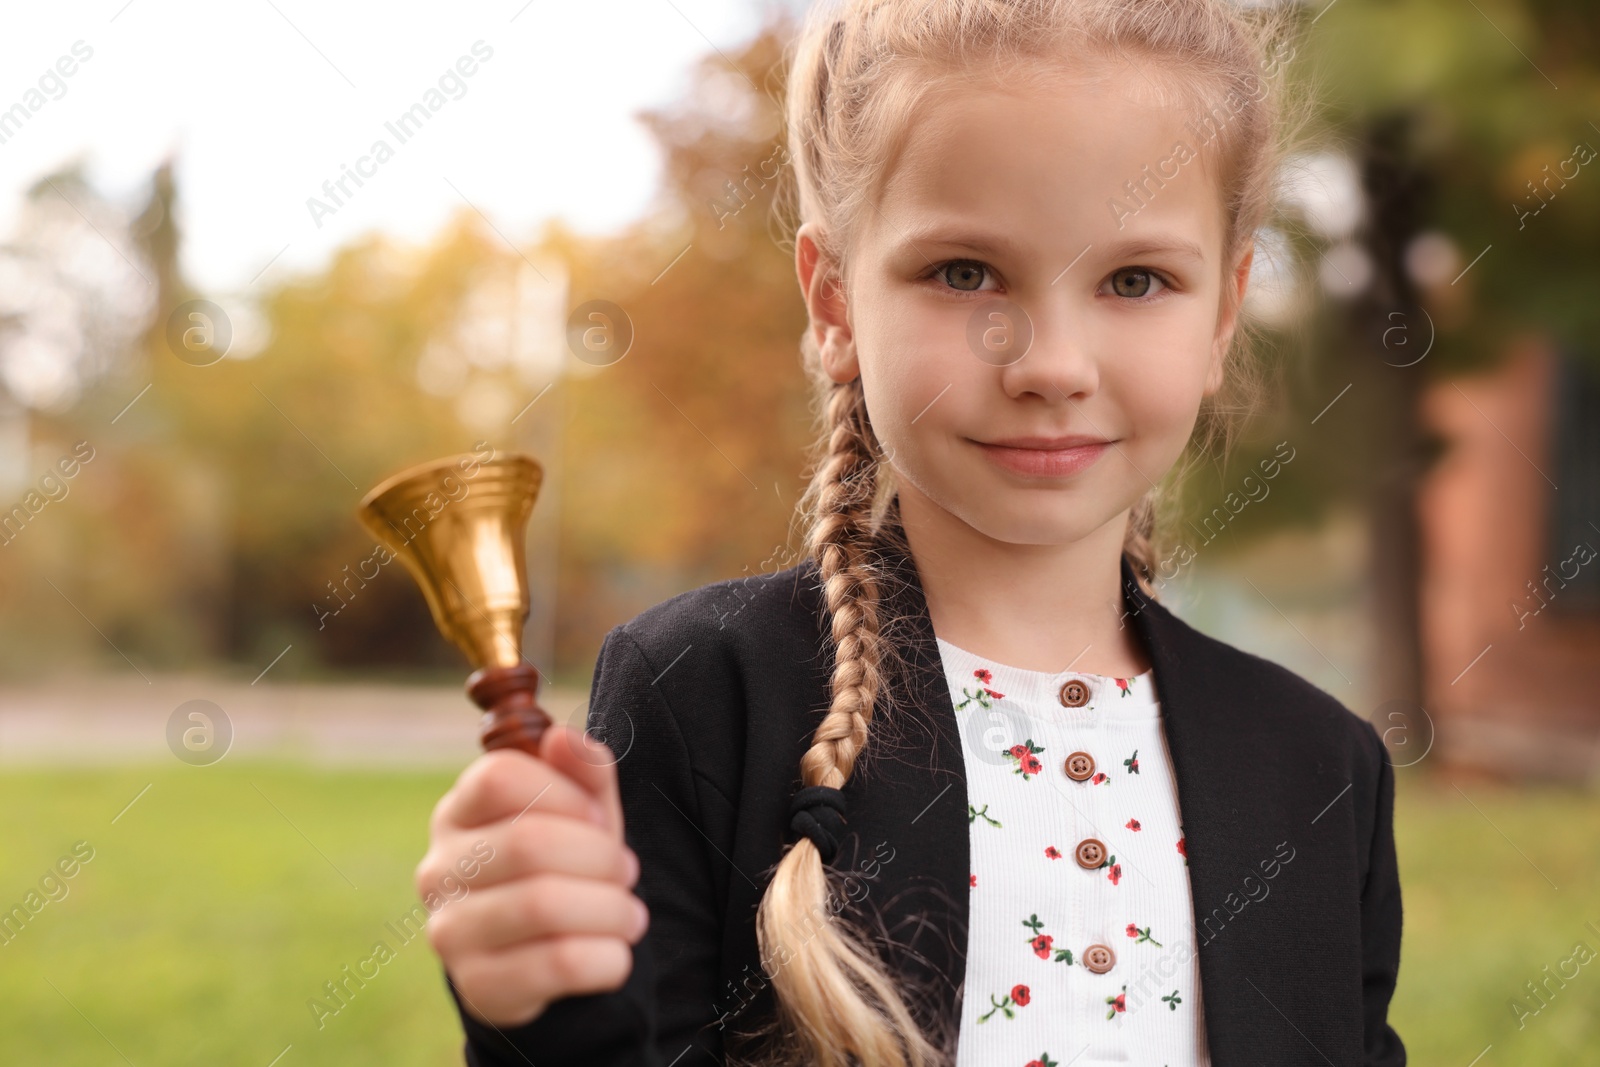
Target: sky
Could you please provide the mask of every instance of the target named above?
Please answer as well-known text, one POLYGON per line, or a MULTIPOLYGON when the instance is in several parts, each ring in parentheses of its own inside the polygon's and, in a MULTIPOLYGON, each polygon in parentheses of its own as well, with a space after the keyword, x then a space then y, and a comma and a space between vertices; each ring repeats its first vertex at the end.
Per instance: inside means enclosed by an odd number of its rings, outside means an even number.
POLYGON ((485 0, 469 3, 330 3, 324 0, 98 0, 64 5, 8 5, 0 29, 0 115, 23 103, 27 119, 0 128, 0 239, 11 232, 24 192, 43 177, 79 160, 94 187, 129 205, 143 198, 150 174, 169 154, 175 157, 185 273, 202 292, 237 293, 274 272, 316 270, 338 248, 373 230, 422 245, 459 209, 475 210, 510 241, 525 244, 552 216, 587 234, 611 232, 643 214, 658 184, 660 156, 635 113, 676 99, 695 63, 714 49, 729 50, 754 35, 771 9, 798 6, 790 0, 485 0), (403 127, 399 119, 419 103, 428 116, 403 127))

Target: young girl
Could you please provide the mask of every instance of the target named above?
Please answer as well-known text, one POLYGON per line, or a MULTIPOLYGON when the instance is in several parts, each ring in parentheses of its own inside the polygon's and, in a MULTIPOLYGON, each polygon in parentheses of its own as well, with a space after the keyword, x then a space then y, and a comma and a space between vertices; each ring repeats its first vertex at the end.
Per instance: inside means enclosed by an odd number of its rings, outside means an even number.
POLYGON ((1292 672, 1199 633, 1155 601, 1156 583, 1176 574, 1155 521, 1180 456, 1226 441, 1251 389, 1236 318, 1284 146, 1277 28, 1220 0, 853 0, 814 9, 794 49, 786 112, 799 218, 795 259, 811 322, 802 344, 827 423, 806 496, 806 558, 775 574, 686 591, 610 631, 599 654, 587 726, 604 745, 552 728, 539 755, 486 753, 439 803, 417 887, 426 896, 468 855, 493 855, 427 927, 462 1016, 469 1065, 792 1063, 836 1067, 1268 1064, 1403 1065, 1406 1053, 1385 1019, 1398 968, 1402 909, 1392 832, 1393 769, 1374 727, 1292 672))

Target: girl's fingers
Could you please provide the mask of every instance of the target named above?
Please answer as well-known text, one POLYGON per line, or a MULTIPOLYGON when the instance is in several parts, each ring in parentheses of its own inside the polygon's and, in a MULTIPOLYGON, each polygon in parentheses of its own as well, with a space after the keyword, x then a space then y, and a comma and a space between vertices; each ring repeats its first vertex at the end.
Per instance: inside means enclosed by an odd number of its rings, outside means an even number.
POLYGON ((612 882, 630 888, 637 881, 638 863, 631 850, 616 840, 610 832, 590 822, 539 813, 537 806, 524 815, 456 834, 435 844, 417 868, 417 890, 423 895, 431 888, 448 898, 458 897, 468 888, 476 890, 545 872, 612 882))
POLYGON ((632 969, 632 945, 642 939, 650 921, 643 902, 629 890, 638 878, 638 859, 625 844, 615 761, 608 748, 567 727, 551 726, 536 757, 514 750, 492 750, 471 763, 435 807, 430 828, 430 849, 416 870, 417 889, 431 913, 425 929, 469 1013, 498 1026, 526 1024, 557 998, 619 989, 632 969))
POLYGON ((499 1027, 519 1027, 541 1013, 550 1002, 563 997, 614 991, 624 984, 633 966, 630 945, 616 938, 579 935, 546 940, 494 952, 473 954, 459 959, 448 967, 451 979, 469 1012, 478 1018, 499 1027))
POLYGON ((478 953, 508 948, 521 943, 576 935, 610 937, 628 945, 641 939, 648 925, 648 913, 641 899, 618 884, 558 874, 542 874, 476 890, 438 910, 427 923, 428 938, 441 957, 448 961, 478 953))
POLYGON ((604 826, 610 820, 607 808, 578 784, 545 761, 511 748, 486 752, 463 770, 454 786, 446 792, 435 807, 431 822, 431 835, 437 840, 454 830, 471 829, 502 820, 516 818, 531 810, 588 820, 604 826))

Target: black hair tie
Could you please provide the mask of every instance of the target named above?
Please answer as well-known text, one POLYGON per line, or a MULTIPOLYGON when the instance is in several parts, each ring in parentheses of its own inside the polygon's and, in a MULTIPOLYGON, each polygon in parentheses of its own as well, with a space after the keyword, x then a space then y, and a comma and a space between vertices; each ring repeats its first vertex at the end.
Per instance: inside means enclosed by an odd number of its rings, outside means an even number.
POLYGON ((798 834, 812 841, 819 853, 824 864, 830 864, 837 853, 840 842, 847 828, 847 808, 844 796, 840 790, 832 787, 816 785, 801 788, 793 795, 790 805, 790 828, 798 834))

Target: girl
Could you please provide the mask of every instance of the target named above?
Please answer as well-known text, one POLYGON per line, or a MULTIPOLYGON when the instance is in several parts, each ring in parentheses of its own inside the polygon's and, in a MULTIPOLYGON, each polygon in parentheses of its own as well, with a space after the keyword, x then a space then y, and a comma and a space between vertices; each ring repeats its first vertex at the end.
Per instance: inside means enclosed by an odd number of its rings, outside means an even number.
POLYGON ((811 323, 802 343, 827 423, 806 495, 806 558, 775 574, 686 591, 610 631, 599 654, 587 726, 604 745, 553 728, 536 759, 515 751, 485 754, 439 803, 417 887, 425 895, 486 843, 494 855, 427 927, 462 1016, 469 1065, 790 1063, 842 1067, 1404 1063, 1404 1049, 1385 1019, 1398 968, 1401 922, 1389 758, 1373 726, 1291 671, 1198 633, 1155 600, 1156 582, 1172 576, 1155 520, 1178 460, 1228 436, 1251 391, 1236 318, 1283 147, 1276 27, 1218 0, 850 0, 813 10, 793 53, 786 113, 799 215, 795 260, 811 323))

